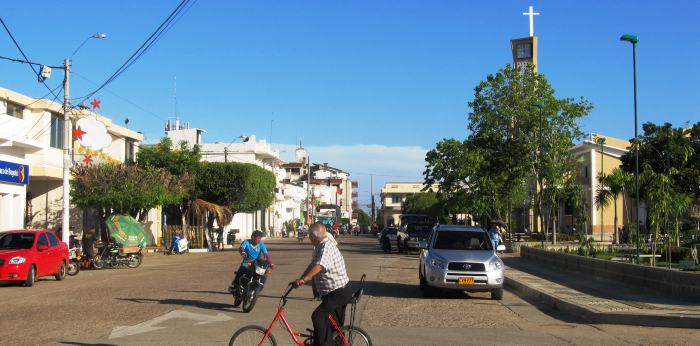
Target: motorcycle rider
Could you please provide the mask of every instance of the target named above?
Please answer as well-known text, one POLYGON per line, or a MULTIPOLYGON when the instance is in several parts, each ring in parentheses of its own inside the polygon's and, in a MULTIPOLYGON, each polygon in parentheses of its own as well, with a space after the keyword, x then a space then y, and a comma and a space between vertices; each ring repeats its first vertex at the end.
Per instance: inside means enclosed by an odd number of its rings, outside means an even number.
MULTIPOLYGON (((273 265, 266 246, 262 241, 263 233, 264 232, 257 230, 252 233, 250 240, 246 240, 242 242, 238 250, 243 260, 240 266, 236 272, 235 276, 228 289, 232 293, 236 293, 239 288, 238 282, 242 275, 247 272, 252 272, 252 269, 249 268, 248 264, 258 259, 260 256, 270 263, 270 268, 275 269, 273 265)), ((268 275, 264 275, 262 279, 264 285, 268 275)))

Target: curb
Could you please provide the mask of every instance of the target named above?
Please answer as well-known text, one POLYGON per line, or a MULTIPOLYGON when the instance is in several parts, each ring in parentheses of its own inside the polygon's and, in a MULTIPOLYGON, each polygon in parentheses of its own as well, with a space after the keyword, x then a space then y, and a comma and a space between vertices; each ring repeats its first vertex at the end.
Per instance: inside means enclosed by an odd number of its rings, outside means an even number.
POLYGON ((504 286, 517 295, 524 299, 533 298, 553 308, 583 319, 594 324, 611 324, 641 326, 678 328, 691 328, 695 329, 700 328, 700 316, 661 315, 599 312, 590 309, 584 306, 569 302, 546 292, 539 291, 513 278, 506 277, 504 286))

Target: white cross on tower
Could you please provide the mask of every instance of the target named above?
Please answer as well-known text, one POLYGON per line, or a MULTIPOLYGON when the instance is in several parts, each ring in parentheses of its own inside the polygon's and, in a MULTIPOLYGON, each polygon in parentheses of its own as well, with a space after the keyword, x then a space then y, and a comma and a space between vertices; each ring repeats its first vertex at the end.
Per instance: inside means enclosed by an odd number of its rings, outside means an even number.
POLYGON ((525 13, 522 14, 528 16, 529 16, 530 32, 530 37, 533 37, 534 35, 534 16, 539 15, 541 14, 533 11, 533 6, 529 6, 529 12, 525 13))

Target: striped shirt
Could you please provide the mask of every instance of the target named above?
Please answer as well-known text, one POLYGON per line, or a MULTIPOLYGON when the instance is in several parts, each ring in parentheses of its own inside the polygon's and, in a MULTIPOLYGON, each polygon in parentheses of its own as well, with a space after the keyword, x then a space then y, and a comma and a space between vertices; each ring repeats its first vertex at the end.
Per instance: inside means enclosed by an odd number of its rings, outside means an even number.
POLYGON ((320 273, 314 276, 313 281, 313 285, 321 297, 335 290, 343 287, 349 283, 349 278, 346 271, 344 260, 335 242, 326 238, 316 245, 314 249, 311 265, 321 265, 322 269, 320 273))

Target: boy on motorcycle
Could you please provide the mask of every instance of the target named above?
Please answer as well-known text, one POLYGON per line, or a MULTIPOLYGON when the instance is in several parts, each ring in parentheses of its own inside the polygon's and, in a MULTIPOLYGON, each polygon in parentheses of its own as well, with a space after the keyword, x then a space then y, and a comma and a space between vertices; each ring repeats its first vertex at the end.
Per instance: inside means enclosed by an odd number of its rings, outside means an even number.
MULTIPOLYGON (((235 276, 228 289, 230 293, 235 293, 239 288, 238 282, 240 278, 246 271, 249 272, 253 270, 249 268, 249 263, 257 260, 260 256, 270 263, 270 268, 274 270, 274 264, 272 264, 266 245, 262 241, 263 234, 262 231, 257 230, 252 233, 250 240, 246 240, 242 242, 238 250, 243 260, 238 270, 236 271, 235 276)), ((264 284, 267 278, 267 274, 262 279, 264 284)))

